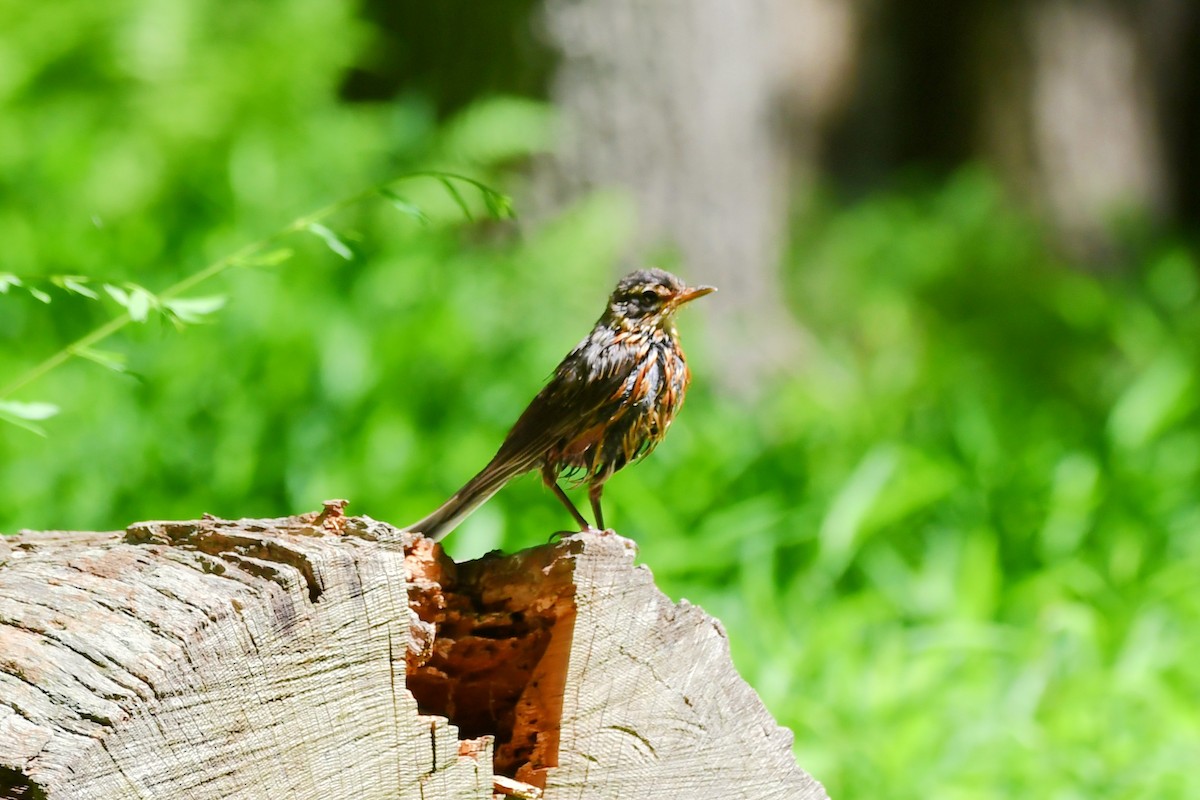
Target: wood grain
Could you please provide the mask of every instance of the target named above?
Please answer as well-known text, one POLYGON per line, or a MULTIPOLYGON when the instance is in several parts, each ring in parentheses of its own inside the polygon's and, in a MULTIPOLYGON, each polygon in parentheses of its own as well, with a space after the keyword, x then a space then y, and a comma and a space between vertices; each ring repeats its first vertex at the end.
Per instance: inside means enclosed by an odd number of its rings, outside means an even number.
POLYGON ((124 532, 27 532, 0 542, 0 798, 489 798, 496 796, 563 798, 670 797, 821 798, 824 792, 793 761, 789 733, 777 726, 732 666, 721 626, 693 605, 675 606, 654 587, 649 571, 633 566, 633 544, 612 534, 582 534, 531 550, 454 565, 435 544, 368 518, 342 516, 340 503, 329 503, 323 512, 283 519, 138 523, 124 532))

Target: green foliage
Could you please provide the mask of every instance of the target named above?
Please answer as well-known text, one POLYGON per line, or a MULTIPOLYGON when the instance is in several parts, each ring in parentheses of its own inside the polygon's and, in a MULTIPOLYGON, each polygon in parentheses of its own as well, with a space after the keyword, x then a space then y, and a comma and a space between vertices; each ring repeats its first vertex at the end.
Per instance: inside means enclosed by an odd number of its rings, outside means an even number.
POLYGON ((1188 764, 1200 741, 1200 719, 1191 700, 1200 689, 1191 654, 1200 651, 1200 374, 1200 310, 1196 259, 1183 248, 1164 243, 1144 253, 1124 276, 1092 276, 1054 262, 1027 216, 1007 207, 987 176, 968 170, 938 189, 885 193, 848 208, 829 207, 797 222, 790 286, 796 315, 808 325, 808 348, 796 371, 753 407, 739 408, 711 393, 712 381, 701 373, 687 410, 658 457, 673 463, 639 466, 639 481, 613 481, 614 519, 630 520, 659 581, 705 606, 726 621, 737 662, 773 710, 797 733, 797 753, 837 796, 952 796, 1191 796, 1199 787, 1188 764))
MULTIPOLYGON (((721 395, 715 373, 723 353, 704 337, 704 303, 680 320, 696 378, 686 409, 657 453, 609 483, 606 516, 641 545, 642 557, 668 592, 699 602, 725 622, 736 662, 782 723, 796 731, 798 759, 840 797, 1196 796, 1200 676, 1189 660, 1200 648, 1200 412, 1200 303, 1195 256, 1169 242, 1145 249, 1123 277, 1087 275, 1053 261, 1028 216, 1007 206, 988 177, 970 170, 939 186, 884 193, 848 207, 828 202, 796 222, 788 298, 807 329, 805 357, 754 401, 721 395)), ((334 87, 366 37, 344 3, 327 0, 236 7, 200 0, 6 5, 0 49, 0 387, 123 314, 144 321, 103 342, 69 349, 71 358, 0 403, 0 417, 50 435, 0 425, 0 528, 111 528, 144 518, 283 514, 316 508, 327 497, 350 497, 353 511, 401 523, 425 514, 483 464, 552 368, 596 318, 633 221, 624 199, 600 193, 516 234, 504 196, 435 177, 387 184, 395 175, 447 170, 520 192, 520 181, 502 168, 545 149, 553 129, 550 111, 530 101, 494 98, 439 125, 422 99, 353 107, 337 101, 334 87), (213 321, 175 331, 169 321, 213 321)), ((447 542, 458 557, 537 543, 568 521, 532 475, 505 489, 447 542)))

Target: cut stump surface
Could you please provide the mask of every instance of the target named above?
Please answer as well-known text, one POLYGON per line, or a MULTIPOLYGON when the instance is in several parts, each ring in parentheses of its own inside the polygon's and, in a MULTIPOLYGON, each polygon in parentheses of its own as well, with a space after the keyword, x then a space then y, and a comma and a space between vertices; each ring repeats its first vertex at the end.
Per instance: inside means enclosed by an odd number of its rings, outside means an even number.
POLYGON ((675 606, 655 588, 648 569, 633 566, 634 544, 614 534, 581 534, 509 556, 494 554, 456 565, 435 543, 366 517, 343 517, 339 502, 321 512, 285 519, 137 523, 122 533, 45 532, 0 539, 0 798, 490 798, 497 796, 560 798, 824 798, 824 790, 793 761, 790 733, 776 725, 730 663, 726 638, 720 624, 687 602, 675 606))

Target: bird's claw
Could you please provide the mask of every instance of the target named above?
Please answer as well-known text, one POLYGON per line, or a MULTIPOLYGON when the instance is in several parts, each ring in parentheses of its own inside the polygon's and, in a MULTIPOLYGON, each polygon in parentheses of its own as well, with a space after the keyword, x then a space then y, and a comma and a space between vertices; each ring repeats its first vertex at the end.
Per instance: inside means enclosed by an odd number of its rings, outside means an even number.
POLYGON ((579 533, 588 533, 596 535, 609 536, 617 535, 616 531, 611 528, 600 529, 590 525, 579 530, 561 530, 551 533, 548 538, 548 543, 552 543, 567 537, 575 535, 579 533))

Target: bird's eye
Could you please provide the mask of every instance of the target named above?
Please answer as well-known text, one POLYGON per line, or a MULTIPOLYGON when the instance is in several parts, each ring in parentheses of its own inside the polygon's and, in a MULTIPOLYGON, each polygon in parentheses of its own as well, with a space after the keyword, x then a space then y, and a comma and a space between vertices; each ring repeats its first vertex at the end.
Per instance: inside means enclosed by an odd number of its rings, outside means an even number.
POLYGON ((652 290, 646 290, 641 293, 641 300, 646 304, 654 304, 658 302, 660 298, 659 294, 652 290))

